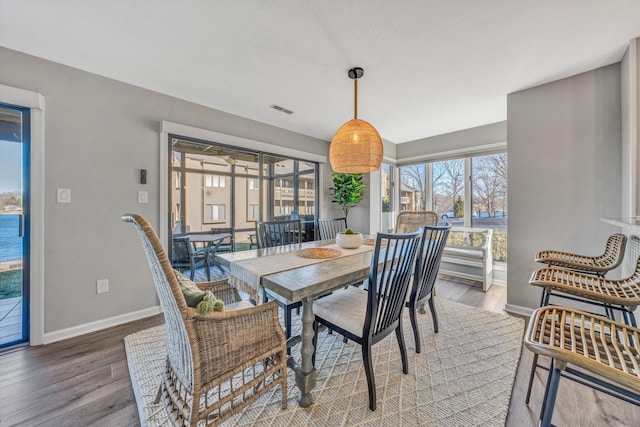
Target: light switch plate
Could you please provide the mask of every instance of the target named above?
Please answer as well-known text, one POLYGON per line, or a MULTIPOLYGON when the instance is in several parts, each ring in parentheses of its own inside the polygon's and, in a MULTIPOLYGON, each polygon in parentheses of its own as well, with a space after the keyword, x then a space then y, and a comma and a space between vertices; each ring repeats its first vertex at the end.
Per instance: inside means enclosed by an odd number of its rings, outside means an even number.
POLYGON ((138 203, 148 203, 148 192, 146 191, 138 191, 138 203))
POLYGON ((96 281, 96 291, 98 294, 103 293, 109 292, 109 283, 108 279, 100 279, 96 281))
POLYGON ((58 188, 57 191, 57 203, 71 203, 71 191, 70 189, 58 188))

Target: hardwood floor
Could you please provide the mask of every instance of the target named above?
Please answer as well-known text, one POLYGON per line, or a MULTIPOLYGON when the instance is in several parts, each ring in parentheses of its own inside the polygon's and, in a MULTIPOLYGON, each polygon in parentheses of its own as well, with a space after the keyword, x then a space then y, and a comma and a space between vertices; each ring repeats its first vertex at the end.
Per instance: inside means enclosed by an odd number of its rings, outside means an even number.
MULTIPOLYGON (((137 410, 128 372, 123 337, 131 333, 163 323, 162 314, 153 317, 49 345, 17 350, 0 355, 0 426, 135 426, 139 425, 137 410)), ((567 380, 561 380, 553 423, 558 426, 631 426, 640 424, 640 408, 610 397, 567 380)), ((540 370, 536 376, 531 402, 528 407, 524 402, 532 355, 528 350, 523 349, 506 424, 511 427, 536 426, 547 372, 540 370)), ((438 280, 436 296, 500 313, 506 302, 506 287, 493 286, 485 293, 478 288, 454 281, 438 280)))

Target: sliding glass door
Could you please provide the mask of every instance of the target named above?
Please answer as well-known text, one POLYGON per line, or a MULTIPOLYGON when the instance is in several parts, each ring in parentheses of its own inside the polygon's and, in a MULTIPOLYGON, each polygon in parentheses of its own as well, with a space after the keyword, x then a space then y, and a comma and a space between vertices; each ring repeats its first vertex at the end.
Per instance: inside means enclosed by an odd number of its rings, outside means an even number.
POLYGON ((30 120, 29 109, 0 104, 0 349, 29 341, 29 217, 29 138, 30 120))

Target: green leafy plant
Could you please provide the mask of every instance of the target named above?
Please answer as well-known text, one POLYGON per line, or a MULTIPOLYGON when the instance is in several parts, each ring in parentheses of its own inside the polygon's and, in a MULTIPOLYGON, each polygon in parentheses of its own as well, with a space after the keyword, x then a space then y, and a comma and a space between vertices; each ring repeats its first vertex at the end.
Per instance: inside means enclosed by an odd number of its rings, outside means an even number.
POLYGON ((454 215, 456 218, 460 218, 464 217, 464 202, 461 196, 458 196, 458 199, 455 201, 454 206, 454 215))
POLYGON ((342 233, 348 235, 352 235, 357 233, 352 229, 350 228, 346 228, 342 233))
POLYGON ((351 174, 333 173, 333 186, 329 189, 333 198, 332 202, 337 204, 344 213, 344 217, 348 218, 349 210, 357 205, 364 197, 363 193, 366 186, 363 182, 363 174, 351 174))

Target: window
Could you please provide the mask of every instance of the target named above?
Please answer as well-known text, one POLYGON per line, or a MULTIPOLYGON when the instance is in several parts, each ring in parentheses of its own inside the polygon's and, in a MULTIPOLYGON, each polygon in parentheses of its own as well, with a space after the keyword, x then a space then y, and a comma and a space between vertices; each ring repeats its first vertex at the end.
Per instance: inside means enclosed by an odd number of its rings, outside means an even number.
POLYGON ((381 165, 381 221, 380 230, 383 232, 393 232, 395 227, 394 223, 395 219, 393 193, 393 179, 394 167, 385 163, 381 165))
POLYGON ((493 229, 492 249, 494 261, 507 261, 507 153, 489 155, 402 166, 400 170, 401 187, 399 191, 400 199, 400 210, 431 210, 436 212, 441 220, 445 220, 454 226, 461 226, 493 229))
POLYGON ((248 212, 248 216, 247 221, 252 221, 259 220, 260 214, 260 206, 257 204, 250 204, 249 207, 248 212))
POLYGON ((254 232, 255 220, 273 221, 298 213, 305 227, 305 238, 313 239, 316 216, 318 172, 317 163, 227 146, 199 140, 170 135, 172 147, 170 162, 173 181, 169 193, 171 212, 171 232, 175 234, 210 230, 213 222, 218 227, 231 228, 236 250, 250 249, 250 236, 254 232))
POLYGON ((217 175, 204 175, 205 181, 205 187, 214 187, 223 188, 227 185, 225 185, 226 179, 225 181, 225 176, 217 175))
POLYGON ((492 155, 472 158, 472 173, 471 177, 472 195, 472 227, 489 228, 493 229, 492 252, 494 261, 507 261, 507 153, 492 155))
POLYGON ((426 181, 425 164, 418 164, 404 167, 401 168, 400 173, 401 177, 400 200, 400 211, 427 210, 425 197, 426 193, 426 181))
POLYGON ((461 219, 465 217, 464 197, 465 185, 464 180, 465 172, 464 159, 458 159, 440 162, 436 162, 432 164, 432 185, 433 191, 432 202, 432 209, 437 213, 439 217, 447 219, 461 219))
POLYGON ((205 222, 225 221, 226 217, 225 210, 226 212, 226 205, 222 204, 205 204, 205 222))

